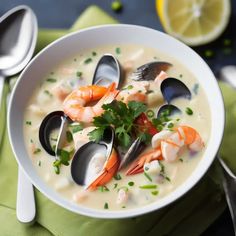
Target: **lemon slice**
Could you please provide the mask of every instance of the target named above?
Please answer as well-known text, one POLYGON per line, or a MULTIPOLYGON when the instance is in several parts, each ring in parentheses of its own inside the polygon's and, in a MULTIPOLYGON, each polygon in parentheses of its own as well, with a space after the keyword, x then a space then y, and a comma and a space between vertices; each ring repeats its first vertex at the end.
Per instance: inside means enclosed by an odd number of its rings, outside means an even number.
POLYGON ((222 33, 228 24, 231 10, 230 0, 156 0, 156 8, 162 24, 166 32, 182 41, 191 46, 196 46, 200 45, 205 44, 214 40, 222 33))

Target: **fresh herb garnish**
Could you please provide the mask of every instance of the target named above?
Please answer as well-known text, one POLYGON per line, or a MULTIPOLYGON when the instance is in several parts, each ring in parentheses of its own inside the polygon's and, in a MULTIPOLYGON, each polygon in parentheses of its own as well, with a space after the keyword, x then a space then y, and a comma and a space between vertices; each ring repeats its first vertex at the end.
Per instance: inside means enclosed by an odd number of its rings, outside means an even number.
POLYGON ((174 127, 174 124, 171 122, 170 122, 167 127, 170 129, 174 127))
POLYGON ((47 78, 46 81, 52 83, 58 82, 57 81, 57 79, 53 78, 47 78))
POLYGON ((151 175, 149 175, 145 172, 144 171, 144 176, 151 182, 152 182, 152 178, 149 176, 151 175))
POLYGON ((76 74, 76 76, 80 78, 81 77, 83 73, 81 71, 77 71, 76 74))
POLYGON ((141 189, 156 189, 157 187, 157 185, 143 185, 138 187, 141 189))
POLYGON ((58 166, 54 166, 54 170, 56 174, 60 174, 60 167, 58 166))
POLYGON ((199 84, 197 83, 195 83, 192 90, 196 96, 198 94, 199 86, 199 84))
POLYGON ((111 191, 105 186, 99 186, 98 189, 99 190, 102 192, 106 192, 111 191))
POLYGON ((151 194, 155 196, 158 195, 159 192, 157 191, 152 191, 151 194))
POLYGON ((154 111, 149 109, 149 111, 148 109, 146 113, 149 118, 153 118, 155 114, 154 111))
POLYGON ((41 152, 41 149, 40 148, 36 148, 33 153, 33 154, 37 154, 41 152))
POLYGON ((121 180, 122 178, 120 174, 118 172, 116 175, 115 174, 113 178, 116 180, 121 180))
POLYGON ((185 111, 187 115, 193 115, 193 112, 191 108, 188 107, 187 106, 185 111))
POLYGON ((171 182, 170 178, 167 176, 165 176, 165 179, 170 182, 171 182))
POLYGON ((92 56, 96 56, 97 54, 94 50, 92 53, 92 56))
POLYGON ((122 208, 126 208, 126 206, 122 206, 122 208))
POLYGON ((38 160, 37 164, 40 168, 41 164, 41 162, 42 161, 38 160))
POLYGON ((181 78, 184 76, 181 74, 178 76, 181 78))
POLYGON ((117 188, 118 184, 116 182, 113 187, 113 189, 117 188))
POLYGON ((152 90, 147 90, 145 94, 147 95, 155 92, 152 90))
POLYGON ((226 46, 230 46, 232 44, 232 40, 230 39, 224 39, 223 41, 223 45, 226 46))
POLYGON ((44 90, 44 93, 51 97, 53 96, 48 90, 44 90))
POLYGON ((30 121, 26 121, 26 123, 25 121, 26 125, 32 125, 32 122, 30 121))
POLYGON ((120 0, 116 0, 111 3, 111 7, 113 11, 117 12, 121 11, 121 10, 123 6, 120 0))
POLYGON ((129 85, 126 87, 122 88, 122 90, 129 90, 133 89, 133 85, 129 85))
POLYGON ((84 129, 83 128, 81 125, 82 124, 76 123, 75 124, 71 124, 70 126, 72 131, 72 133, 76 133, 84 129))
POLYGON ((63 149, 59 149, 58 151, 57 149, 57 153, 59 160, 57 160, 61 162, 60 163, 67 166, 69 165, 69 161, 71 156, 71 153, 63 149))
POLYGON ((181 162, 183 162, 183 159, 181 158, 178 160, 181 162))
POLYGON ((92 62, 92 58, 88 58, 84 60, 84 64, 88 64, 92 62))
POLYGON ((124 102, 114 100, 111 104, 105 104, 101 107, 104 109, 104 113, 100 116, 94 118, 93 123, 97 128, 89 133, 90 140, 92 140, 96 142, 100 141, 106 128, 112 126, 114 127, 116 136, 118 140, 119 145, 123 147, 128 147, 131 143, 131 137, 134 132, 139 130, 139 126, 135 124, 135 119, 142 113, 146 111, 146 105, 143 103, 134 101, 130 101, 127 106, 124 102))
POLYGON ((115 50, 116 54, 121 54, 121 50, 118 46, 115 50))
POLYGON ((204 54, 206 58, 212 58, 214 56, 214 52, 211 50, 209 49, 205 51, 204 54))
POLYGON ((109 209, 109 206, 107 202, 105 202, 104 207, 104 209, 109 209))
POLYGON ((129 187, 130 186, 134 186, 134 182, 133 181, 129 181, 131 182, 128 182, 129 187))
POLYGON ((66 131, 66 139, 68 143, 72 142, 73 141, 73 137, 71 132, 70 131, 66 131))

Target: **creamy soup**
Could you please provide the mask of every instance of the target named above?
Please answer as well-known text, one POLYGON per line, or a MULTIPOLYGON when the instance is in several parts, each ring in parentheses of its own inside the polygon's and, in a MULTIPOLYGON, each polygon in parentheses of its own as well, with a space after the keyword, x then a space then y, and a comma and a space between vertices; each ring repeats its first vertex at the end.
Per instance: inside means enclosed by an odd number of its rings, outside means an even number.
MULTIPOLYGON (((24 132, 25 144, 32 162, 41 178, 52 188, 64 197, 79 204, 92 208, 112 210, 124 210, 141 206, 157 201, 164 197, 184 183, 194 170, 203 156, 209 137, 211 125, 210 114, 207 99, 196 78, 180 62, 176 61, 168 55, 164 55, 156 50, 138 45, 119 45, 101 47, 79 53, 46 73, 41 83, 34 92, 25 111, 24 126, 24 132), (147 143, 144 149, 132 163, 121 169, 115 168, 111 177, 104 184, 91 185, 103 171, 106 158, 98 153, 93 156, 88 169, 84 186, 77 184, 71 176, 71 164, 75 151, 94 137, 87 135, 98 128, 93 122, 75 121, 70 124, 67 133, 67 138, 64 149, 64 158, 68 158, 68 165, 55 162, 55 158, 46 152, 39 141, 39 128, 45 116, 52 112, 64 109, 65 99, 70 100, 67 96, 72 92, 90 84, 97 62, 104 53, 110 53, 117 58, 125 72, 125 78, 123 83, 117 91, 114 99, 127 106, 130 101, 135 101, 135 106, 144 105, 143 110, 135 119, 132 127, 139 130, 137 135, 142 136, 142 140, 147 143), (168 76, 182 81, 191 91, 191 99, 180 97, 170 102, 180 109, 182 113, 176 113, 172 116, 167 112, 157 119, 156 113, 161 105, 165 103, 159 86, 168 76), (133 81, 131 77, 133 71, 140 66, 151 61, 165 61, 173 64, 166 71, 156 75, 155 81, 133 81), (133 168, 140 159, 138 171, 133 168)), ((124 153, 131 145, 135 138, 131 136, 132 142, 127 139, 127 130, 120 131, 115 123, 111 125, 116 130, 116 158, 121 159, 124 153)), ((51 144, 55 146, 57 141, 58 129, 50 134, 51 144)), ((83 119, 89 118, 92 114, 83 114, 83 119)), ((93 116, 103 116, 101 112, 93 116)), ((95 106, 94 102, 86 106, 95 106)), ((69 112, 74 112, 69 108, 69 112)), ((82 116, 79 112, 77 116, 82 116)))

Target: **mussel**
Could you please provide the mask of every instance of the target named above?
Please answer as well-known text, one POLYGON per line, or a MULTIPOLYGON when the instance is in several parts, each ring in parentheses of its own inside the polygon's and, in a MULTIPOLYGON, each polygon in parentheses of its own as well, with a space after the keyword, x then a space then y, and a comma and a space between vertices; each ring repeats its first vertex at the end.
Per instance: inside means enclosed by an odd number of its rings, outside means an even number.
POLYGON ((93 141, 87 143, 77 150, 73 158, 71 165, 71 174, 74 181, 79 185, 85 185, 87 189, 93 190, 99 186, 103 185, 110 181, 110 180, 114 175, 118 169, 120 162, 119 156, 114 147, 114 140, 115 136, 113 128, 109 127, 105 129, 104 134, 102 139, 99 143, 91 142, 93 141))
POLYGON ((39 131, 39 139, 42 146, 48 153, 49 154, 53 156, 56 156, 57 151, 56 151, 62 144, 65 139, 66 132, 68 124, 72 121, 66 116, 65 115, 63 111, 55 111, 50 113, 43 119, 43 120, 40 126, 39 131), (56 142, 56 147, 52 147, 51 142, 52 137, 51 136, 52 132, 56 130, 57 129, 59 129, 59 131, 56 142))
POLYGON ((167 62, 161 61, 154 61, 145 64, 137 68, 132 74, 132 79, 137 81, 146 80, 154 80, 158 74, 162 71, 165 71, 169 69, 169 68, 173 65, 167 62))
POLYGON ((187 86, 181 81, 175 78, 168 78, 164 80, 163 80, 161 84, 161 91, 165 101, 169 104, 173 99, 180 97, 182 97, 190 100, 191 98, 191 93, 187 86))
POLYGON ((108 87, 112 82, 115 82, 118 88, 121 84, 123 76, 122 69, 119 62, 118 61, 113 55, 109 54, 104 54, 100 59, 96 67, 92 81, 92 84, 94 84, 108 87))
POLYGON ((182 112, 179 108, 174 105, 170 104, 166 104, 162 105, 158 110, 157 115, 158 118, 161 117, 161 116, 163 113, 167 113, 169 115, 167 116, 172 116, 176 114, 181 114, 182 112))

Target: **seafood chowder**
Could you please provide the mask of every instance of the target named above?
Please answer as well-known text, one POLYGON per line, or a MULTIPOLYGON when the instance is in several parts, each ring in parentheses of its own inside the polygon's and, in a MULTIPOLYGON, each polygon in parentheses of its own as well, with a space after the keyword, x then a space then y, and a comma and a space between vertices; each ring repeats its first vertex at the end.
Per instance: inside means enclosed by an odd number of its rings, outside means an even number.
POLYGON ((24 124, 24 136, 26 148, 39 175, 50 187, 69 200, 81 205, 91 208, 123 211, 155 202, 164 197, 184 183, 194 170, 203 156, 209 138, 211 119, 207 99, 197 80, 180 62, 176 61, 168 55, 164 55, 153 49, 137 45, 118 45, 114 46, 105 46, 85 51, 67 60, 46 73, 40 84, 33 93, 25 111, 24 124))

